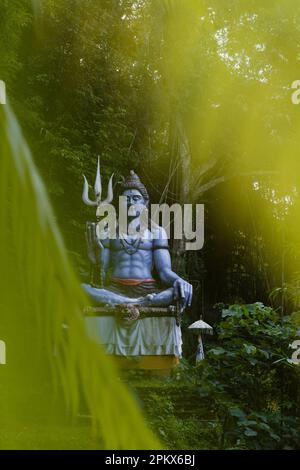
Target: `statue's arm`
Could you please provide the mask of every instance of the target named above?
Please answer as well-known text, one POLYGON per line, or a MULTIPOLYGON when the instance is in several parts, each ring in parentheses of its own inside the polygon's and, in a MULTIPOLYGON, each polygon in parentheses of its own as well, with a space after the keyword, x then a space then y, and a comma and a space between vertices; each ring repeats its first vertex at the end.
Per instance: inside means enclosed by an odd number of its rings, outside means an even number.
POLYGON ((161 282, 167 286, 173 286, 174 282, 180 277, 176 273, 172 271, 171 263, 171 259, 169 251, 168 246, 164 246, 160 247, 156 246, 154 249, 154 264, 160 278, 161 282))
POLYGON ((153 243, 154 253, 154 264, 160 278, 161 282, 167 286, 173 286, 174 290, 174 298, 182 300, 183 306, 190 306, 192 301, 192 285, 190 284, 175 273, 172 269, 171 261, 171 257, 169 252, 168 241, 164 230, 160 226, 160 236, 155 239, 153 243))
POLYGON ((105 283, 110 264, 111 258, 110 244, 110 240, 108 238, 100 241, 101 245, 101 249, 98 252, 98 262, 97 264, 100 271, 100 278, 103 285, 105 283))
POLYGON ((87 251, 89 259, 91 263, 91 284, 97 286, 100 282, 100 287, 104 284, 110 262, 110 242, 109 238, 101 239, 103 240, 98 239, 96 232, 96 224, 88 222, 86 226, 86 233, 87 251))

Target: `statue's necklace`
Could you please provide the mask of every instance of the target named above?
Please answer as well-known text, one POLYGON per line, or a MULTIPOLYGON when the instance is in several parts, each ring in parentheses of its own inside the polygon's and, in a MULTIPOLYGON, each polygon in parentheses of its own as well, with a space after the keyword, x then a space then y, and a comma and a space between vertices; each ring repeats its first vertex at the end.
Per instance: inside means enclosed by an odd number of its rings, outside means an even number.
POLYGON ((131 242, 127 240, 122 236, 120 234, 119 238, 122 245, 127 254, 131 255, 136 253, 138 251, 141 241, 141 237, 140 237, 136 239, 131 242))

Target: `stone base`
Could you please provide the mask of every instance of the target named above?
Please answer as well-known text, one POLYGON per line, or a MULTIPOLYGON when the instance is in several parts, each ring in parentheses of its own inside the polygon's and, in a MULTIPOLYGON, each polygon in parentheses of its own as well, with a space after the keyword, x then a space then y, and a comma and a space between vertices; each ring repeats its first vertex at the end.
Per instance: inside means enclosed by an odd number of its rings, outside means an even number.
POLYGON ((85 311, 85 320, 88 332, 91 338, 103 346, 106 351, 114 360, 119 367, 123 369, 127 369, 161 371, 170 371, 172 367, 178 364, 182 353, 182 344, 181 329, 178 320, 178 315, 175 307, 164 308, 139 308, 139 314, 135 319, 130 310, 129 313, 125 308, 125 317, 120 315, 120 308, 94 307, 88 307, 85 311))

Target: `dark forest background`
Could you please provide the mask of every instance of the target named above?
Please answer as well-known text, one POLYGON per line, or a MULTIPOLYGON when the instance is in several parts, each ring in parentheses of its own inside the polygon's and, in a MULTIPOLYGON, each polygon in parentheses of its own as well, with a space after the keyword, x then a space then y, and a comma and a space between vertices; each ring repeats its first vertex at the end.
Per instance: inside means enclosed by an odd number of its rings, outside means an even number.
POLYGON ((216 304, 250 303, 258 300, 268 304, 270 291, 280 288, 279 305, 289 308, 285 287, 297 277, 299 251, 297 246, 299 201, 298 192, 298 136, 291 123, 298 121, 299 110, 290 101, 290 86, 296 75, 299 25, 294 21, 298 12, 278 1, 272 10, 257 7, 257 2, 194 2, 174 2, 115 0, 76 1, 70 0, 45 1, 42 8, 32 9, 31 2, 24 0, 1 0, 0 21, 0 78, 6 82, 8 96, 17 114, 49 192, 70 255, 80 276, 84 278, 88 272, 84 235, 84 221, 94 219, 93 209, 85 207, 81 199, 83 172, 93 184, 97 155, 101 157, 104 184, 113 171, 118 178, 134 169, 148 188, 152 202, 205 203, 205 246, 200 252, 185 252, 179 241, 172 245, 174 268, 194 284, 195 296, 191 317, 197 318, 201 312, 211 321, 217 318, 216 304), (282 41, 289 33, 290 41, 282 41), (39 16, 38 27, 34 17, 39 16))

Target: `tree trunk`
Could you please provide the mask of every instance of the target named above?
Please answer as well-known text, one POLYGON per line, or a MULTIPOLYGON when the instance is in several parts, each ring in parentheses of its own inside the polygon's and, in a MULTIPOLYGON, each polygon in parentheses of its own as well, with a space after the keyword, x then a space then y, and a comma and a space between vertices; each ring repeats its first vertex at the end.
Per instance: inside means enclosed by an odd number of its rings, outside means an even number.
MULTIPOLYGON (((183 207, 183 205, 190 202, 190 175, 191 155, 188 140, 182 123, 177 117, 174 129, 174 137, 176 140, 176 145, 174 145, 174 149, 177 153, 175 161, 178 162, 178 171, 176 177, 176 186, 175 191, 179 198, 178 203, 183 207)), ((174 239, 173 244, 173 250, 172 250, 174 270, 181 276, 186 277, 187 275, 187 270, 186 255, 184 233, 181 240, 174 239)))

